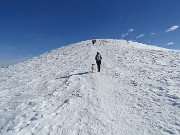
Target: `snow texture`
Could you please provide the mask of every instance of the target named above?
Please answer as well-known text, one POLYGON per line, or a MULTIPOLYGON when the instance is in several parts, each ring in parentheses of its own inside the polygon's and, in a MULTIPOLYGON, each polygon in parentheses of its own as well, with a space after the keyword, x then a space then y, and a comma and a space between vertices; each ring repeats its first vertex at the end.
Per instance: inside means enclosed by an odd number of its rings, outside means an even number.
POLYGON ((15 65, 0 68, 0 134, 3 135, 180 135, 180 51, 170 50, 152 46, 144 45, 139 43, 122 40, 105 39, 99 39, 94 46, 90 40, 84 41, 59 48, 15 65), (91 73, 91 65, 95 63, 95 57, 97 50, 102 55, 102 72, 91 73))

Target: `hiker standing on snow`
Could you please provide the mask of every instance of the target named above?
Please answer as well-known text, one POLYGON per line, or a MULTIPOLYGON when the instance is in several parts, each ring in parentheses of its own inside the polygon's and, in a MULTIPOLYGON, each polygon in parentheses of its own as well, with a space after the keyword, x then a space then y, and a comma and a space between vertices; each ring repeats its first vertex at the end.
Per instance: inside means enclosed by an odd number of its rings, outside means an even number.
POLYGON ((93 38, 92 41, 93 46, 96 42, 96 39, 93 38))
POLYGON ((97 64, 98 72, 100 72, 101 58, 102 60, 102 58, 99 52, 98 51, 95 57, 96 62, 97 64))

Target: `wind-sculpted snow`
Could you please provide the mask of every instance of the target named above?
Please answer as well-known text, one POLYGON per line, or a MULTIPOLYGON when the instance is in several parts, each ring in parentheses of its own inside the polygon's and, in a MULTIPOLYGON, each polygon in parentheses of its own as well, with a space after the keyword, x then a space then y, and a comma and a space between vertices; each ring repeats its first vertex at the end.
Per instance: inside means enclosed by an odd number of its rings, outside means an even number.
POLYGON ((56 49, 42 55, 12 66, 0 68, 0 134, 3 135, 173 135, 180 135, 180 51, 170 50, 141 44, 134 42, 128 42, 124 40, 114 40, 97 40, 96 44, 92 45, 91 41, 89 40, 56 49), (99 73, 91 73, 91 64, 95 64, 95 55, 98 50, 102 56, 102 71, 99 73))

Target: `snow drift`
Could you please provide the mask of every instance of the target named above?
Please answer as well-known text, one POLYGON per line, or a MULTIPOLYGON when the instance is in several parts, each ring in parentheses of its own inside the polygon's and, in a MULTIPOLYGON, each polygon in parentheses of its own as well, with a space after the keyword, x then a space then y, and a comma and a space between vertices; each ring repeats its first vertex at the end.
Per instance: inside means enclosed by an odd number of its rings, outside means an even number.
POLYGON ((122 40, 98 40, 94 46, 90 40, 77 43, 54 50, 15 65, 10 66, 6 68, 0 68, 0 134, 4 135, 92 135, 159 135, 180 134, 180 51, 171 50, 145 45, 139 43, 122 40), (91 73, 91 64, 96 64, 94 59, 97 51, 101 52, 102 58, 102 72, 98 73, 91 73))

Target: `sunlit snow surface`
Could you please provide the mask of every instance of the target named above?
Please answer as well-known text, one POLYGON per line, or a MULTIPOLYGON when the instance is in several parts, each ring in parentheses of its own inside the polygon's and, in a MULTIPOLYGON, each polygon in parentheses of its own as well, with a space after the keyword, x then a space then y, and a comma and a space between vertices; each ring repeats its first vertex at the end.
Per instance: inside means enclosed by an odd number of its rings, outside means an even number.
POLYGON ((180 51, 170 50, 141 44, 134 42, 128 42, 124 40, 112 40, 97 40, 96 44, 93 46, 90 40, 63 47, 41 55, 24 62, 4 68, 0 68, 0 134, 3 135, 172 135, 180 135, 180 51), (98 50, 102 56, 102 71, 99 73, 91 73, 91 65, 95 63, 95 55, 98 50))

